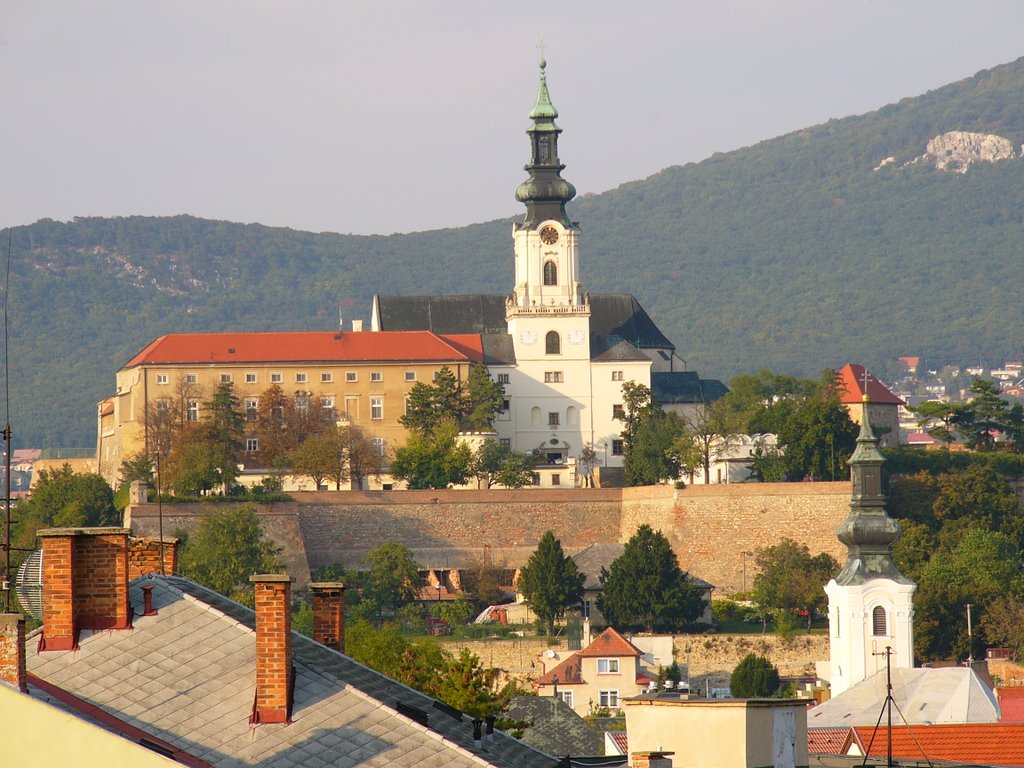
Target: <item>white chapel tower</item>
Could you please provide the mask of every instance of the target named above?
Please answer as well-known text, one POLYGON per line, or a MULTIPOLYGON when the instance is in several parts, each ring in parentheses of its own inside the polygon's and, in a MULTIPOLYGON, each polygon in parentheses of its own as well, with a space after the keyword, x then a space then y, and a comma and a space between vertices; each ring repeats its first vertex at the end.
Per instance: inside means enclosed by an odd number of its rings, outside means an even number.
POLYGON ((891 546, 901 533, 899 523, 887 515, 881 487, 881 468, 884 461, 868 418, 867 399, 865 395, 863 417, 855 451, 850 460, 852 483, 851 513, 838 529, 837 536, 848 548, 847 562, 841 572, 824 587, 829 601, 830 680, 833 698, 886 666, 885 652, 887 647, 892 651, 891 664, 893 668, 913 668, 913 616, 912 595, 916 588, 915 583, 902 574, 891 558, 891 546))
POLYGON ((518 450, 539 450, 549 461, 559 462, 578 454, 583 445, 594 440, 590 359, 590 308, 588 295, 582 292, 579 270, 580 231, 578 225, 570 221, 564 207, 576 194, 574 186, 560 176, 564 167, 558 157, 558 137, 561 132, 554 122, 558 114, 550 99, 546 79, 546 62, 541 59, 539 89, 527 131, 531 145, 530 162, 524 167, 530 177, 517 188, 516 199, 526 205, 526 217, 514 225, 515 279, 513 292, 506 301, 506 320, 517 363, 518 382, 513 382, 519 406, 516 410, 515 441, 518 450))

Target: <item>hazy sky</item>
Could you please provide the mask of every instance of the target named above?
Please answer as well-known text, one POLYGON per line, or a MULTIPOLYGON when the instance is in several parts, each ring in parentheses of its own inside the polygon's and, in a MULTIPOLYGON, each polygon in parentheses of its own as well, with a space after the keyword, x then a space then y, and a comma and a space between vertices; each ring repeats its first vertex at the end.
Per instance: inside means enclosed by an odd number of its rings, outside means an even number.
POLYGON ((536 92, 538 43, 544 37, 551 97, 559 110, 565 175, 581 193, 600 192, 672 165, 695 161, 835 117, 862 113, 1024 56, 1024 3, 1019 0, 847 0, 682 0, 651 2, 354 1, 172 0, 0 0, 0 226, 92 215, 190 215, 319 231, 385 233, 457 226, 520 213, 513 196, 529 151, 524 132, 536 92))

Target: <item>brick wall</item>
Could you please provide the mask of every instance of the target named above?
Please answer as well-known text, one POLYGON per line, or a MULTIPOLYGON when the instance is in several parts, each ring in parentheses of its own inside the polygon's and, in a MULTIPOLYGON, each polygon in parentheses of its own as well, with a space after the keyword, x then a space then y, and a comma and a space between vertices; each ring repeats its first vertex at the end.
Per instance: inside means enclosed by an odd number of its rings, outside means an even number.
POLYGON ((0 681, 22 691, 26 691, 25 623, 25 619, 20 614, 4 613, 0 615, 0 681))
POLYGON ((161 545, 161 539, 145 537, 143 538, 130 538, 128 546, 128 578, 131 580, 143 575, 163 573, 170 576, 176 572, 178 539, 165 537, 161 545), (161 553, 163 557, 163 567, 161 567, 161 553))
POLYGON ((828 552, 842 564, 845 560, 845 548, 835 536, 836 527, 849 515, 850 486, 848 482, 822 483, 699 485, 677 490, 665 488, 660 495, 639 493, 623 495, 621 535, 625 542, 643 522, 661 530, 669 538, 683 569, 715 585, 718 595, 750 588, 754 574, 753 555, 756 550, 788 537, 808 546, 812 554, 828 552))
MULTIPOLYGON (((490 491, 317 492, 293 494, 294 502, 257 507, 266 533, 284 552, 284 561, 300 589, 308 583, 310 569, 339 562, 350 568, 359 563, 368 551, 387 541, 397 541, 415 550, 424 567, 454 566, 489 546, 493 560, 512 566, 523 564, 545 531, 551 529, 570 553, 591 544, 626 541, 644 522, 667 535, 685 570, 716 585, 716 596, 750 587, 753 576, 753 551, 787 536, 807 545, 814 554, 826 550, 843 563, 845 552, 834 531, 849 512, 850 483, 832 483, 750 484, 691 486, 678 490, 668 485, 641 488, 490 491)), ((201 505, 164 505, 164 530, 190 529, 205 506, 201 505)), ((153 535, 157 524, 155 504, 129 507, 130 522, 135 533, 153 535)))

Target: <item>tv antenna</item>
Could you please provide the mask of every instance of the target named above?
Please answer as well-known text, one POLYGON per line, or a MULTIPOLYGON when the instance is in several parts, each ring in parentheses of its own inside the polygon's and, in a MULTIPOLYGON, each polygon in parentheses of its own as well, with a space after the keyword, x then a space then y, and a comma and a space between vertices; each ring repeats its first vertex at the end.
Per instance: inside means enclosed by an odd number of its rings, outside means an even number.
POLYGON ((882 716, 887 714, 886 736, 887 740, 886 759, 886 768, 893 768, 892 739, 892 711, 894 707, 928 765, 931 768, 932 763, 911 729, 910 724, 896 703, 892 694, 891 665, 892 650, 891 646, 886 646, 884 652, 874 652, 872 656, 885 656, 886 664, 886 696, 868 744, 864 750, 864 759, 861 765, 864 768, 871 754, 871 750, 880 726, 882 716))

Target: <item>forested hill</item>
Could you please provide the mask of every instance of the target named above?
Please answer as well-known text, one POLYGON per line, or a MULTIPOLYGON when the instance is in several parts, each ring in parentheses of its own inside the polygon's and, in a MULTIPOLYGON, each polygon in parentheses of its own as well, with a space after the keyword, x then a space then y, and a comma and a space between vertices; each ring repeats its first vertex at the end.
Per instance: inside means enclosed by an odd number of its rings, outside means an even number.
MULTIPOLYGON (((811 376, 826 366, 857 360, 884 374, 898 355, 997 362, 1022 356, 1024 265, 1024 67, 1024 59, 865 115, 838 120, 655 175, 576 202, 571 213, 583 225, 583 269, 588 290, 634 291, 693 368, 718 379, 763 367, 811 376), (1017 150, 1013 159, 972 165, 966 174, 938 171, 931 162, 915 162, 932 138, 953 130, 1004 136, 1017 150)), ((95 402, 112 393, 115 371, 154 336, 173 331, 335 329, 339 318, 368 317, 372 293, 508 292, 512 282, 511 218, 452 230, 374 237, 310 233, 181 217, 80 219, 66 224, 47 220, 15 229, 11 283, 12 417, 16 446, 85 447, 95 442, 95 402)))

